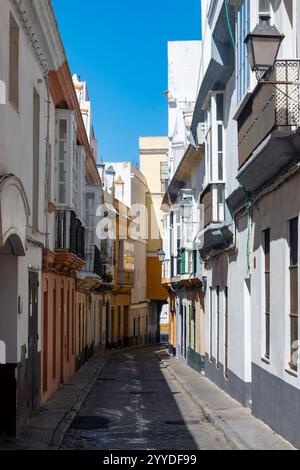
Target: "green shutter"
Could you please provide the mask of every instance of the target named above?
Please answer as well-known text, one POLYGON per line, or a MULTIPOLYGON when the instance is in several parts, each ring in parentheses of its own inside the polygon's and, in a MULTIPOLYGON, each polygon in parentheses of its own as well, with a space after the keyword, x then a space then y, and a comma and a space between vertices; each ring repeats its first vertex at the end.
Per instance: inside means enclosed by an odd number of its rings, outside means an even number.
POLYGON ((185 269, 185 257, 186 259, 185 254, 186 254, 184 249, 183 251, 182 249, 181 254, 181 274, 185 274, 186 270, 185 269))

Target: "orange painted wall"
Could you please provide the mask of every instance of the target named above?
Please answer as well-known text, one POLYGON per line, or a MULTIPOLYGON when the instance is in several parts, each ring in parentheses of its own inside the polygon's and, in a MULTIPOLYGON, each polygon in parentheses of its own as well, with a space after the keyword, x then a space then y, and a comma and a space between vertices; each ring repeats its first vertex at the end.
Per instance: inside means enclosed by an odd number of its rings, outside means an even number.
POLYGON ((42 273, 42 349, 41 372, 41 399, 42 403, 48 400, 58 388, 60 384, 68 381, 75 371, 75 281, 72 277, 62 276, 52 273, 42 273))
POLYGON ((87 294, 76 291, 76 311, 75 334, 75 345, 76 343, 75 352, 76 358, 77 358, 84 353, 85 348, 87 344, 87 313, 88 303, 87 294))
POLYGON ((162 285, 162 276, 161 278, 162 272, 161 263, 157 257, 147 257, 147 295, 149 299, 154 300, 167 300, 168 297, 167 292, 162 285))

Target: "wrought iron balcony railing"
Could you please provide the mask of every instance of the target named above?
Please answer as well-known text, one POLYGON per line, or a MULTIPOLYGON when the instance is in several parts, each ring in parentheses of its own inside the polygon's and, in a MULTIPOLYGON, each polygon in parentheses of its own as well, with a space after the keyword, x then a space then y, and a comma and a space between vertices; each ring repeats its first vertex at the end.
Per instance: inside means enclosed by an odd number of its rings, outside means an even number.
POLYGON ((79 219, 77 219, 74 211, 68 210, 58 210, 56 213, 56 232, 55 247, 56 251, 61 251, 74 253, 81 258, 85 260, 85 229, 79 219))
POLYGON ((300 77, 300 60, 280 60, 275 63, 274 67, 265 79, 273 84, 269 84, 263 83, 258 85, 237 121, 239 129, 238 135, 239 163, 240 168, 246 162, 257 148, 274 129, 282 129, 286 131, 292 128, 300 127, 300 87, 299 83, 300 77))
POLYGON ((133 286, 134 284, 134 271, 133 271, 120 268, 118 270, 118 285, 123 286, 133 286))
POLYGON ((101 256, 100 251, 98 247, 94 245, 90 245, 92 246, 87 246, 85 252, 85 259, 86 263, 85 266, 84 271, 89 273, 93 273, 99 276, 99 277, 103 277, 105 274, 105 265, 104 261, 105 261, 101 256))

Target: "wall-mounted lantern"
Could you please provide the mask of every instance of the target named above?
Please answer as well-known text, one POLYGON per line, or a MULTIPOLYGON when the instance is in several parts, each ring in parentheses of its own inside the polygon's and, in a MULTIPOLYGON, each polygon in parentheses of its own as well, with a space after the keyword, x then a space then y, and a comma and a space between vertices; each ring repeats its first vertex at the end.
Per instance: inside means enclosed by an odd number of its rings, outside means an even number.
POLYGON ((159 249, 157 253, 159 261, 162 262, 166 261, 165 260, 166 255, 164 251, 162 250, 164 249, 159 249))
POLYGON ((257 73, 267 71, 274 66, 279 50, 281 44, 284 38, 284 35, 280 33, 274 25, 270 25, 270 16, 262 16, 259 23, 255 28, 252 33, 248 34, 245 40, 249 54, 251 69, 257 73))

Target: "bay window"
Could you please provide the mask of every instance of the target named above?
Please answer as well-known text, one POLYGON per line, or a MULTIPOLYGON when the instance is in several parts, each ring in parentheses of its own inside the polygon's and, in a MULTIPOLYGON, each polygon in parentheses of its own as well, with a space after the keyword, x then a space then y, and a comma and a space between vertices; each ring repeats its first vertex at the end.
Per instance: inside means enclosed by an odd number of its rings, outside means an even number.
POLYGON ((59 110, 56 110, 56 165, 55 169, 56 173, 56 187, 55 202, 57 206, 63 207, 69 209, 74 210, 79 218, 83 221, 84 203, 84 183, 85 179, 84 170, 84 151, 83 147, 77 145, 77 125, 74 111, 70 110, 59 110))
POLYGON ((180 255, 181 239, 181 213, 179 208, 171 213, 171 260, 172 258, 171 265, 171 277, 180 276, 181 270, 181 259, 180 255))
POLYGON ((96 196, 95 192, 91 191, 87 191, 85 194, 85 223, 87 231, 87 237, 86 241, 88 246, 93 245, 95 245, 96 239, 96 196))
POLYGON ((207 184, 214 182, 219 182, 224 181, 224 127, 223 123, 224 119, 224 97, 222 92, 216 92, 211 94, 210 102, 206 110, 206 138, 205 136, 206 149, 207 184))
POLYGON ((236 60, 236 71, 238 102, 239 105, 244 97, 250 86, 250 74, 251 72, 249 58, 247 48, 245 42, 244 43, 246 37, 250 32, 250 0, 242 0, 240 4, 237 17, 236 32, 237 41, 236 60))

